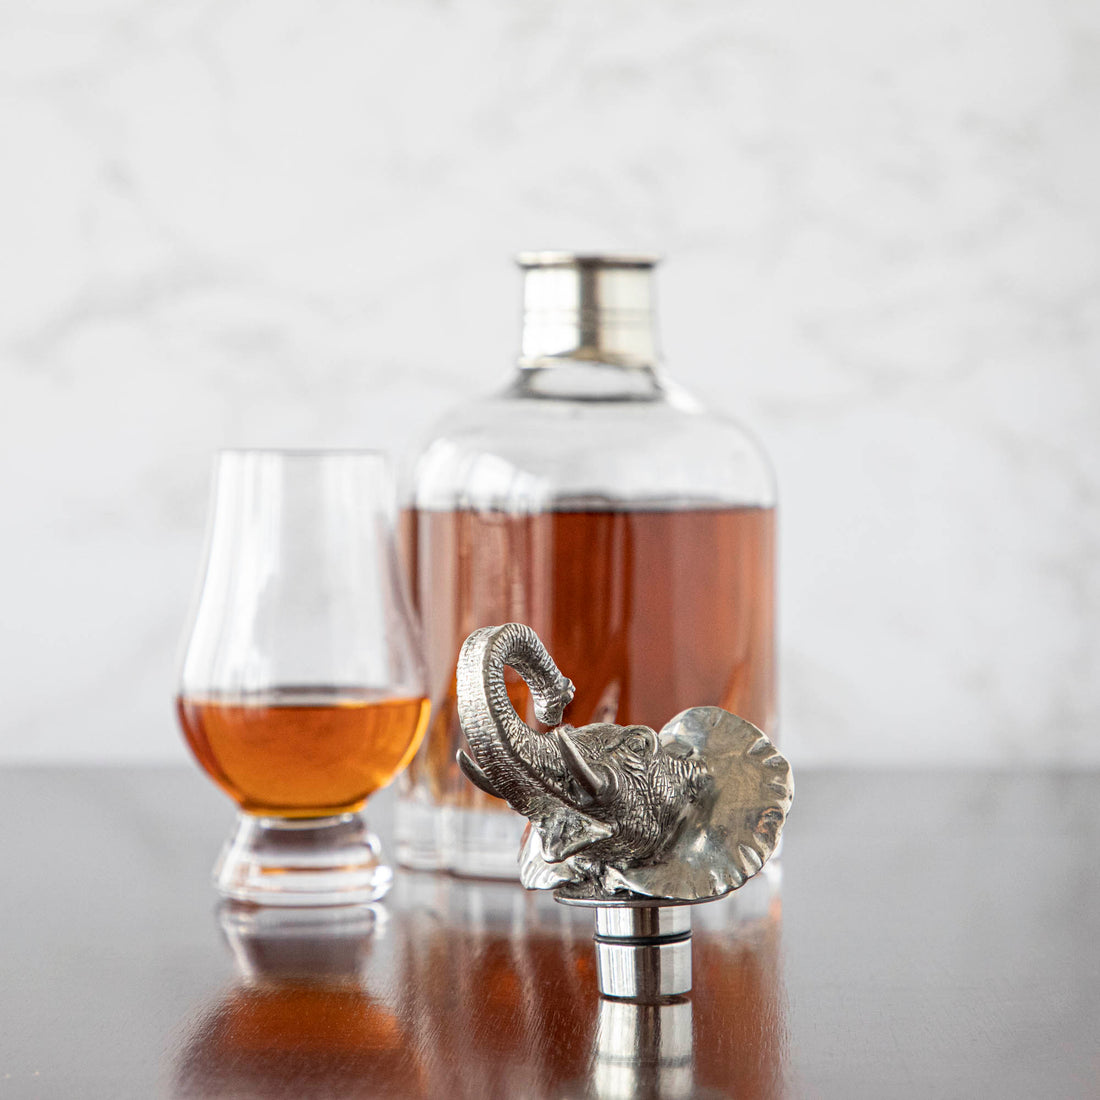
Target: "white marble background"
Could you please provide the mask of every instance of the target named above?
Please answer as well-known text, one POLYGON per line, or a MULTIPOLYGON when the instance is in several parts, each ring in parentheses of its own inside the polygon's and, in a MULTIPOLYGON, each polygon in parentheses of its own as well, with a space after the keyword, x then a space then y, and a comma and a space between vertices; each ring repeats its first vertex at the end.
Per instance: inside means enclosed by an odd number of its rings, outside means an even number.
POLYGON ((518 280, 508 256, 523 246, 660 250, 662 323, 669 370, 683 383, 754 426, 775 457, 781 482, 784 743, 798 762, 878 764, 1100 762, 1100 10, 1098 0, 841 0, 779 4, 730 0, 1 0, 0 5, 0 691, 0 760, 183 760, 171 712, 176 648, 199 559, 210 451, 222 445, 372 445, 407 451, 448 403, 498 382, 516 345, 518 280))

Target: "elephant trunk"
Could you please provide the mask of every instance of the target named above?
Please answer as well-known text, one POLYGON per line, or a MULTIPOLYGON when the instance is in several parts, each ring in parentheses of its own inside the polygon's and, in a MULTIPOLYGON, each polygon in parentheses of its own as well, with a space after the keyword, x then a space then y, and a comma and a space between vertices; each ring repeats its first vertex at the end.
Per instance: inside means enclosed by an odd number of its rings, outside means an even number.
POLYGON ((512 623, 476 630, 466 639, 458 662, 457 695, 459 718, 474 760, 460 754, 460 763, 468 777, 485 791, 507 800, 515 810, 530 817, 550 797, 569 803, 567 767, 557 735, 539 733, 528 726, 515 711, 507 692, 504 673, 507 665, 519 672, 530 688, 538 718, 547 725, 556 726, 573 694, 573 685, 559 670, 534 631, 525 625, 512 623))

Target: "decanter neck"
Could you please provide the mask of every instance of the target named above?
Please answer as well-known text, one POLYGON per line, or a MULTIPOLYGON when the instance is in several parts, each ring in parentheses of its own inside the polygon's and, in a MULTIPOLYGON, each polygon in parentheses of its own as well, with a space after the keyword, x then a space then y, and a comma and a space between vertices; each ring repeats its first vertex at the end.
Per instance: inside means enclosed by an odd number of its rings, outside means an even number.
POLYGON ((588 361, 612 366, 653 368, 658 359, 654 320, 652 274, 657 259, 648 256, 598 255, 551 252, 521 253, 517 260, 524 273, 524 317, 520 367, 545 368, 561 361, 588 361))

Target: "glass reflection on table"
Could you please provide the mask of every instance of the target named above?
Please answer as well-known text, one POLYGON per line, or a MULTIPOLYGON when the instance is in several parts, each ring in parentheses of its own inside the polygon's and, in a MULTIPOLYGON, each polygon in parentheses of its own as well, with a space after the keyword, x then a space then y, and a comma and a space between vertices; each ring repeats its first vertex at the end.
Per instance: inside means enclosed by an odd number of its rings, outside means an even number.
POLYGON ((235 960, 239 978, 193 1018, 174 1073, 174 1095, 181 1097, 252 1097, 364 1095, 422 1096, 424 1078, 397 1014, 370 993, 362 979, 371 953, 384 941, 384 911, 377 906, 328 909, 260 909, 228 903, 219 908, 218 919, 235 960))
POLYGON ((689 996, 654 1006, 606 1000, 597 996, 591 913, 557 905, 548 894, 526 892, 517 886, 408 873, 399 876, 388 902, 368 908, 275 911, 224 905, 218 919, 236 962, 237 979, 191 1017, 172 1076, 174 1096, 222 1096, 577 1097, 779 1097, 783 1092, 785 1025, 780 956, 779 874, 759 876, 731 898, 694 909, 694 991, 689 996))

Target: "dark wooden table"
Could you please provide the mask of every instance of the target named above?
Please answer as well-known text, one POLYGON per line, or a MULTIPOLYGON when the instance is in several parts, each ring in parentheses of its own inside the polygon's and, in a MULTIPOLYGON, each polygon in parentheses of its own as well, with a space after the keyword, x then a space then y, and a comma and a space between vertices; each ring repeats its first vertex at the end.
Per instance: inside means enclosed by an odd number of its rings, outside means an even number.
MULTIPOLYGON (((589 917, 514 887, 403 873, 383 906, 286 916, 219 906, 207 876, 233 811, 200 774, 184 769, 90 768, 0 770, 0 1097, 687 1097, 1097 1097, 1100 1088, 1100 774, 800 774, 779 881, 759 878, 733 898, 696 909, 695 990, 684 1003, 646 1008, 601 1002, 595 991, 589 917)), ((371 813, 384 836, 392 802, 384 794, 371 813)))

